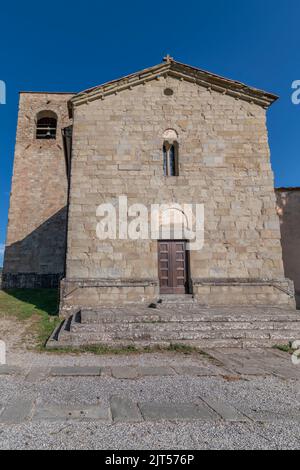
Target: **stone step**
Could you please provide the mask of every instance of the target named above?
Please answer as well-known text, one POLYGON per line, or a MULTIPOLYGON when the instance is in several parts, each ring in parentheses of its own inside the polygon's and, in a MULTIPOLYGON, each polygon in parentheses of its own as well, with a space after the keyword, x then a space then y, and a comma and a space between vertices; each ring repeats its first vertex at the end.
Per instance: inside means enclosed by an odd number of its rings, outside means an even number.
POLYGON ((273 341, 273 339, 236 339, 232 338, 228 339, 201 339, 195 340, 165 341, 133 340, 124 340, 126 339, 109 341, 95 341, 91 339, 85 338, 83 343, 82 338, 78 335, 70 335, 69 338, 55 343, 47 344, 47 347, 52 348, 56 348, 68 346, 72 347, 91 346, 99 346, 111 348, 134 347, 137 349, 157 347, 167 348, 173 345, 187 347, 192 347, 198 349, 232 348, 272 348, 275 344, 280 345, 284 345, 287 343, 286 339, 273 341))
MULTIPOLYGON (((134 345, 138 348, 158 346, 165 347, 175 344, 190 346, 198 348, 227 348, 234 347, 243 348, 272 347, 276 344, 285 344, 298 338, 300 336, 295 336, 295 331, 265 331, 253 330, 239 331, 225 330, 220 333, 219 331, 198 333, 192 332, 190 336, 183 335, 167 335, 165 331, 162 335, 152 334, 151 335, 141 332, 133 334, 121 335, 116 332, 112 334, 93 332, 86 330, 71 332, 68 327, 60 329, 57 340, 48 340, 47 347, 52 348, 68 346, 77 347, 84 345, 98 345, 111 347, 130 346, 134 345)), ((67 326, 67 322, 64 322, 63 326, 67 326)))
POLYGON ((165 295, 161 295, 156 303, 158 307, 160 306, 164 306, 169 304, 172 306, 180 304, 182 305, 191 304, 197 304, 197 303, 193 295, 189 294, 181 295, 175 295, 163 294, 165 295))
MULTIPOLYGON (((51 346, 52 344, 55 345, 59 342, 60 342, 62 337, 67 330, 69 333, 69 328, 68 326, 70 322, 70 319, 65 319, 61 324, 56 327, 49 338, 47 342, 47 347, 51 346)), ((73 318, 71 317, 70 317, 71 319, 73 318)))
POLYGON ((201 330, 203 329, 180 329, 176 324, 176 329, 166 328, 154 328, 155 325, 148 325, 142 324, 132 328, 132 324, 128 327, 122 325, 117 328, 113 325, 108 329, 91 328, 86 325, 77 326, 71 332, 65 331, 61 332, 61 337, 64 335, 67 339, 70 335, 75 336, 80 336, 83 341, 87 338, 89 342, 106 341, 110 341, 122 339, 131 340, 141 340, 160 341, 162 340, 171 341, 210 339, 273 339, 275 344, 276 340, 284 339, 288 342, 300 338, 300 330, 289 329, 283 330, 267 329, 263 330, 259 329, 237 329, 235 330, 226 328, 213 330, 214 329, 201 330))
POLYGON ((300 322, 272 322, 214 322, 168 322, 150 321, 148 322, 125 322, 111 323, 107 322, 101 323, 78 323, 74 322, 72 325, 72 332, 81 332, 85 331, 98 333, 98 334, 117 331, 130 333, 136 331, 142 330, 149 333, 162 332, 170 332, 174 333, 183 332, 206 332, 229 330, 233 332, 239 330, 243 331, 248 330, 257 330, 262 332, 267 331, 284 331, 288 330, 296 332, 300 335, 300 322))
POLYGON ((266 310, 248 309, 239 310, 229 309, 221 309, 217 310, 203 309, 198 309, 194 312, 182 310, 177 308, 173 310, 169 309, 157 309, 141 308, 136 310, 132 309, 128 310, 124 308, 114 308, 116 309, 86 310, 82 310, 80 316, 80 323, 145 323, 158 322, 162 323, 193 322, 273 322, 300 322, 300 314, 293 310, 287 311, 276 309, 265 311, 266 310))
POLYGON ((150 309, 145 307, 131 308, 104 308, 95 310, 86 309, 64 321, 56 330, 47 343, 48 347, 92 345, 127 345, 168 346, 172 344, 184 344, 201 348, 220 347, 271 347, 277 344, 286 344, 290 341, 300 339, 300 315, 297 311, 272 308, 216 308, 212 309, 198 308, 193 312, 177 309, 150 309))

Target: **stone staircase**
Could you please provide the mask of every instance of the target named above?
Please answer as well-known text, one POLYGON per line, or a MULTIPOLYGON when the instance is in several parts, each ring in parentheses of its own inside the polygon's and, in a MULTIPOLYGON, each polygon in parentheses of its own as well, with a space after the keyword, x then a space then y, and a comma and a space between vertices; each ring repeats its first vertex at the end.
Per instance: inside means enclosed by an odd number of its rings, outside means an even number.
POLYGON ((289 310, 270 307, 227 307, 205 308, 201 307, 194 302, 193 298, 189 298, 183 303, 163 299, 149 308, 141 306, 119 308, 83 309, 66 320, 54 331, 47 343, 47 348, 56 348, 68 346, 77 347, 85 345, 102 345, 114 347, 133 345, 137 347, 160 346, 164 347, 173 344, 187 345, 200 348, 231 347, 270 347, 300 339, 300 312, 293 310, 289 310))

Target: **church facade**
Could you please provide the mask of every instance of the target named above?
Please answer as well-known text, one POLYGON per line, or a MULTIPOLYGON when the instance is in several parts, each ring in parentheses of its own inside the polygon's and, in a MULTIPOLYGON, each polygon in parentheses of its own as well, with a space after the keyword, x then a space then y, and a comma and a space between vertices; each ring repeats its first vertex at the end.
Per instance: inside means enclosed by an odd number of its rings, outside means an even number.
POLYGON ((77 94, 59 93, 21 93, 3 278, 3 287, 53 287, 61 285, 61 316, 67 316, 83 307, 118 306, 130 304, 150 304, 165 295, 191 296, 202 306, 243 305, 295 306, 293 281, 286 278, 283 263, 279 217, 276 211, 276 200, 266 124, 266 111, 278 97, 271 94, 181 63, 168 57, 160 64, 77 94), (186 229, 190 223, 196 226, 195 236, 200 244, 194 246, 184 231, 179 236, 172 229, 168 237, 163 236, 164 213, 169 211, 173 224, 179 212, 186 229), (130 224, 135 217, 141 217, 141 205, 146 209, 146 222, 152 222, 151 209, 164 206, 158 214, 155 229, 146 234, 142 223, 130 237, 130 224), (111 220, 117 227, 110 226, 105 236, 99 236, 105 210, 116 208, 111 220), (126 202, 126 225, 120 225, 120 201, 126 202), (188 207, 200 209, 188 214, 188 207))

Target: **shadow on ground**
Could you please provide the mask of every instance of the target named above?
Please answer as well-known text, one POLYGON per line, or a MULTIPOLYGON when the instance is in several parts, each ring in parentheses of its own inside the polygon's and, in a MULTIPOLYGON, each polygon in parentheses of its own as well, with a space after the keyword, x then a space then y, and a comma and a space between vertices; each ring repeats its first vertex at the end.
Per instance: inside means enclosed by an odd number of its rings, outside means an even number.
POLYGON ((7 302, 15 300, 17 300, 21 302, 30 308, 40 310, 46 313, 50 316, 58 316, 59 296, 59 289, 9 289, 2 292, 7 293, 7 302))

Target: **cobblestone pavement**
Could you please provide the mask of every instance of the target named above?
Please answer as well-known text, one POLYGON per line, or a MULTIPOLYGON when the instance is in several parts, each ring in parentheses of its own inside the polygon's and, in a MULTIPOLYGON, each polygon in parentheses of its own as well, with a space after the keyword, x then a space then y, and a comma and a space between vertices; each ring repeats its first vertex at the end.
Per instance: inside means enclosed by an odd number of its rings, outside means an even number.
POLYGON ((76 448, 97 449, 257 449, 300 449, 300 366, 293 365, 289 354, 275 350, 251 350, 217 349, 207 351, 207 355, 194 354, 188 355, 168 353, 144 354, 127 356, 59 355, 24 355, 23 362, 10 356, 8 366, 0 366, 0 449, 72 449, 76 448))

